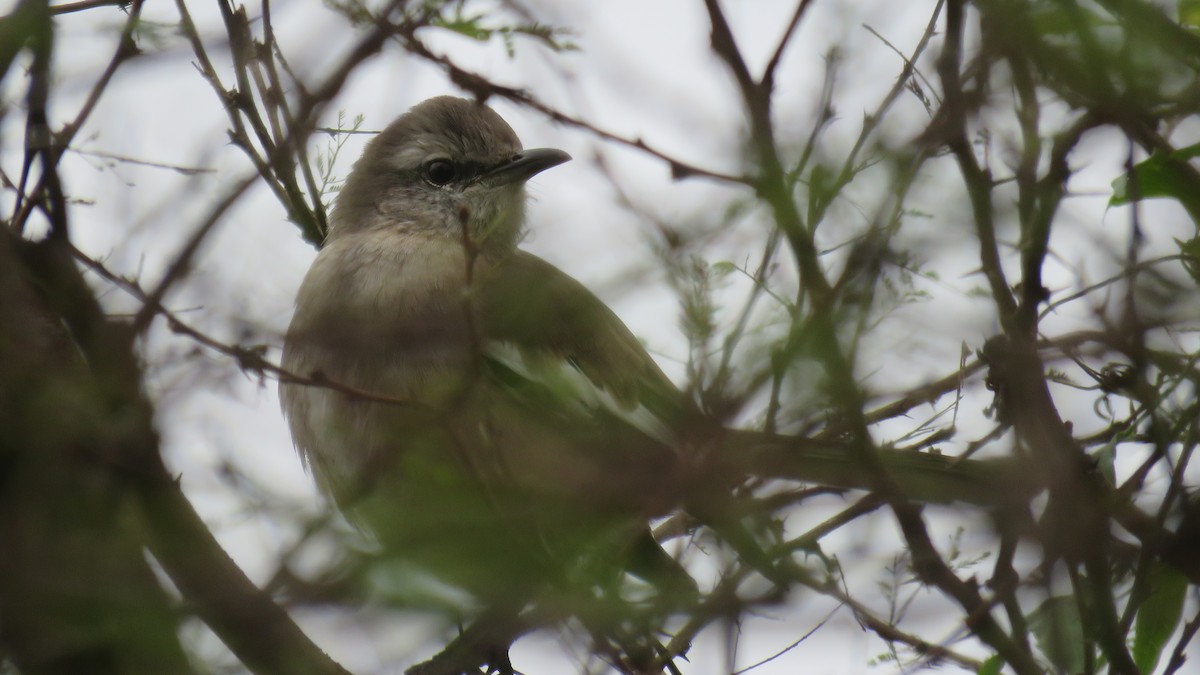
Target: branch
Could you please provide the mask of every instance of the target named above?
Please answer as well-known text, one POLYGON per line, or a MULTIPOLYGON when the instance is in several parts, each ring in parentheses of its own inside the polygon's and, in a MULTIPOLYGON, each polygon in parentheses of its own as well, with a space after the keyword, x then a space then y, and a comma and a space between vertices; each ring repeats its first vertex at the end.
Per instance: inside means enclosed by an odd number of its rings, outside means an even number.
MULTIPOLYGON (((75 118, 56 134, 51 134, 47 125, 44 131, 43 174, 33 190, 29 191, 30 199, 22 202, 21 197, 24 193, 25 175, 21 177, 21 187, 10 224, 17 232, 23 232, 28 219, 38 202, 43 191, 47 189, 48 176, 53 173, 50 167, 56 167, 65 149, 69 146, 92 112, 111 81, 118 67, 140 52, 133 40, 134 31, 140 20, 140 14, 144 0, 133 0, 128 11, 129 16, 122 28, 117 48, 101 75, 93 86, 75 118)), ((31 84, 37 84, 37 67, 30 69, 35 79, 31 84)), ((36 106, 31 105, 30 114, 34 114, 36 106)))
POLYGON ((163 466, 153 423, 153 409, 143 392, 141 368, 135 353, 134 335, 127 327, 110 322, 66 251, 49 242, 27 245, 26 266, 38 280, 41 292, 53 308, 56 319, 69 333, 70 343, 82 354, 88 377, 103 385, 80 391, 92 395, 102 429, 94 434, 95 448, 72 448, 109 470, 115 485, 137 499, 138 515, 149 531, 148 546, 197 613, 252 671, 265 674, 344 673, 307 639, 286 613, 253 585, 221 549, 163 466))
POLYGON ((50 6, 50 12, 55 15, 63 15, 103 7, 113 7, 124 8, 130 5, 130 0, 79 0, 81 1, 58 5, 50 6))
POLYGON ((266 594, 255 586, 221 547, 159 460, 147 467, 147 474, 137 485, 144 518, 151 533, 150 548, 190 605, 248 669, 263 675, 349 675, 346 671, 308 639, 285 611, 266 594))
POLYGON ((995 232, 994 214, 991 199, 991 180, 976 159, 966 129, 967 100, 959 71, 961 59, 964 28, 962 0, 951 0, 947 6, 946 46, 938 62, 938 70, 943 84, 944 102, 924 135, 927 141, 935 144, 944 142, 950 149, 958 162, 972 207, 972 212, 980 246, 980 258, 984 274, 988 281, 1001 324, 1006 330, 1015 329, 1017 306, 1002 268, 995 232))
POLYGON ((356 400, 433 410, 424 404, 364 390, 332 380, 319 373, 296 373, 283 368, 263 357, 263 349, 227 344, 191 326, 147 293, 137 282, 115 274, 101 263, 78 249, 71 247, 72 255, 105 279, 140 302, 154 314, 163 317, 172 331, 189 337, 204 347, 233 358, 242 370, 255 373, 269 373, 277 376, 280 382, 325 388, 336 391, 356 400))
POLYGON ((785 51, 800 21, 810 5, 810 0, 800 0, 787 27, 766 67, 762 79, 763 85, 767 90, 772 90, 774 86, 774 75, 785 51))
POLYGON ((642 139, 628 139, 566 114, 547 105, 526 91, 494 83, 484 77, 461 68, 445 57, 434 53, 420 40, 415 36, 415 25, 395 26, 396 32, 404 47, 411 53, 442 67, 453 82, 482 101, 492 96, 497 96, 537 111, 553 121, 586 131, 601 139, 636 149, 668 163, 671 169, 672 177, 677 180, 697 176, 734 184, 753 186, 754 182, 750 177, 724 173, 700 167, 680 160, 648 144, 642 139))
POLYGON ((257 181, 259 175, 252 175, 236 184, 222 200, 210 210, 209 214, 188 239, 181 251, 177 254, 156 288, 146 298, 145 303, 134 318, 131 327, 135 334, 140 334, 146 330, 156 314, 156 308, 160 306, 170 288, 190 270, 192 260, 199 250, 201 245, 220 221, 225 212, 257 181))
POLYGON ((832 300, 830 285, 820 266, 816 246, 798 211, 777 152, 770 112, 772 91, 767 83, 758 83, 754 81, 738 48, 731 30, 717 0, 704 0, 710 17, 712 50, 726 63, 739 87, 750 120, 751 134, 750 142, 759 161, 759 174, 755 181, 755 187, 761 197, 771 206, 776 222, 786 235, 792 247, 800 273, 803 291, 813 298, 814 312, 819 314, 829 309, 832 300))

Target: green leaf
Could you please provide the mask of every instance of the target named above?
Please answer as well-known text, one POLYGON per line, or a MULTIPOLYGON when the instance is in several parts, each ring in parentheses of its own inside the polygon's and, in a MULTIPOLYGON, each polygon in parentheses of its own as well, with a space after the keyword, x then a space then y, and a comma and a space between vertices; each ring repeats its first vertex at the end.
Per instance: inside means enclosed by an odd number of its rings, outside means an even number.
POLYGON ((835 182, 834 177, 830 170, 823 165, 818 163, 811 169, 808 180, 809 196, 809 219, 815 221, 819 219, 828 205, 833 199, 835 195, 835 182))
POLYGON ((976 675, 1000 675, 1005 661, 998 655, 994 655, 983 662, 976 675))
POLYGON ((1177 239, 1175 240, 1179 247, 1183 266, 1193 280, 1200 284, 1200 237, 1185 241, 1177 239))
POLYGON ((1167 565, 1153 564, 1148 573, 1149 595, 1138 610, 1134 627, 1133 657, 1142 673, 1153 672, 1163 649, 1174 633, 1182 615, 1183 602, 1188 586, 1187 578, 1167 565))
POLYGON ((726 276, 738 271, 737 267, 734 263, 727 261, 718 261, 711 264, 710 269, 718 277, 726 276))
POLYGON ((1105 25, 1106 21, 1094 12, 1083 7, 1071 6, 1069 12, 1061 2, 1043 2, 1032 3, 1028 10, 1028 18, 1039 35, 1061 37, 1074 36, 1078 34, 1081 26, 1092 29, 1105 25))
POLYGON ((1097 468, 1110 486, 1116 486, 1115 467, 1115 460, 1116 448, 1115 444, 1110 443, 1101 446, 1093 452, 1091 454, 1092 459, 1097 463, 1097 468))
POLYGON ((1200 155, 1200 143, 1167 153, 1156 153, 1134 166, 1131 172, 1114 179, 1112 186, 1113 193, 1108 206, 1126 205, 1141 199, 1156 198, 1172 198, 1178 200, 1196 220, 1200 223, 1200 191, 1185 168, 1187 161, 1200 155))
POLYGON ((483 15, 471 17, 459 15, 451 19, 436 17, 431 21, 431 25, 446 29, 477 41, 486 41, 491 38, 493 31, 480 25, 479 22, 483 15))
POLYGON ((1057 671, 1065 673, 1080 673, 1084 667, 1084 639, 1080 613, 1076 600, 1072 595, 1049 597, 1031 613, 1029 619, 1029 628, 1034 635, 1039 648, 1054 665, 1057 671))
POLYGON ((1197 27, 1200 27, 1200 0, 1179 0, 1177 6, 1179 23, 1186 28, 1195 31, 1197 27))

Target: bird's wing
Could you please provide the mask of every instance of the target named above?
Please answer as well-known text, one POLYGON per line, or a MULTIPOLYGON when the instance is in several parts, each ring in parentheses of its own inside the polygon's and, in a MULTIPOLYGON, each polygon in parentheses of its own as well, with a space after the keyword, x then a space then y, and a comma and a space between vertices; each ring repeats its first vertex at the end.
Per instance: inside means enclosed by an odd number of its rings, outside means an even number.
MULTIPOLYGON (((482 332, 488 343, 488 354, 523 377, 539 379, 561 391, 565 387, 589 404, 654 417, 659 425, 672 423, 682 409, 681 395, 625 324, 582 284, 536 256, 520 251, 482 269, 474 285, 482 320, 482 332)), ((630 420, 647 432, 648 419, 635 419, 630 420)))

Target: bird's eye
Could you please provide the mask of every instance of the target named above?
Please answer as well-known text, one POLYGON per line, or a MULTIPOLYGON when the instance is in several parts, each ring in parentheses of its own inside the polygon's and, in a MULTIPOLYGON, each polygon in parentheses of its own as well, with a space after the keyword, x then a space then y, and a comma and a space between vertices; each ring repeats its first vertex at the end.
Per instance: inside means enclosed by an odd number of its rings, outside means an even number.
POLYGON ((432 160, 424 166, 424 172, 426 180, 432 184, 438 186, 445 186, 457 177, 458 171, 454 164, 446 160, 432 160))

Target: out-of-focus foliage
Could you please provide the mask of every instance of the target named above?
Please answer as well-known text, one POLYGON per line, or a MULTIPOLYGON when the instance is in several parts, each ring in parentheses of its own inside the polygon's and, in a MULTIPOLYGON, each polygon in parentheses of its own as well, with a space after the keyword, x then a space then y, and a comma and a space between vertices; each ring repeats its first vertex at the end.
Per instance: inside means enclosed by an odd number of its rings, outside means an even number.
MULTIPOLYGON (((554 81, 495 81, 461 65, 453 45, 491 46, 513 61, 530 51, 560 66, 588 49, 591 26, 571 23, 572 8, 520 2, 334 0, 312 9, 335 40, 317 68, 297 67, 306 55, 275 33, 283 2, 211 5, 177 0, 170 18, 143 19, 144 2, 50 4, 24 0, 0 20, 1 151, 0 410, 21 417, 0 426, 0 500, 5 534, 0 643, 9 664, 31 673, 105 661, 108 672, 135 672, 140 658, 179 661, 172 617, 203 621, 232 652, 215 657, 191 631, 182 641, 201 671, 240 666, 259 672, 340 672, 281 609, 356 621, 377 647, 398 641, 396 623, 423 618, 438 636, 379 665, 431 673, 504 665, 505 648, 532 633, 561 639, 557 658, 584 670, 714 672, 703 656, 725 649, 724 669, 793 672, 838 641, 837 617, 871 637, 856 664, 990 673, 1182 672, 1200 626, 1200 511, 1193 455, 1200 436, 1200 235, 1200 88, 1200 3, 1181 0, 1168 11, 1145 0, 939 0, 897 9, 905 20, 885 28, 869 16, 846 22, 864 54, 809 46, 855 4, 795 0, 770 31, 749 29, 758 5, 697 0, 658 34, 703 26, 671 49, 707 43, 704 86, 663 112, 683 129, 732 102, 738 118, 688 140, 715 155, 681 151, 676 138, 611 131, 633 127, 570 107, 570 69, 537 71, 554 81), (680 399, 661 406, 676 411, 679 465, 662 471, 663 493, 630 497, 671 501, 654 534, 699 580, 700 596, 654 607, 602 554, 576 561, 574 598, 544 593, 503 622, 415 571, 391 567, 376 544, 328 511, 299 515, 269 482, 254 482, 236 463, 250 453, 286 451, 236 445, 206 479, 235 497, 237 518, 260 518, 281 534, 255 541, 264 596, 233 566, 184 503, 159 458, 151 405, 169 409, 168 380, 243 404, 237 393, 280 379, 381 403, 316 373, 285 372, 270 358, 279 338, 234 295, 209 291, 205 274, 235 274, 203 257, 212 248, 235 260, 248 238, 214 236, 232 209, 259 188, 274 199, 271 215, 236 223, 240 235, 285 219, 314 248, 324 242, 329 207, 364 119, 339 94, 372 59, 431 67, 450 89, 532 113, 588 148, 576 158, 593 190, 643 226, 653 262, 621 283, 663 280, 679 306, 654 310, 674 336, 680 399), (84 198, 107 203, 145 194, 75 196, 64 159, 106 131, 86 126, 97 105, 139 63, 203 82, 228 126, 205 144, 239 151, 243 177, 215 176, 225 191, 196 211, 153 209, 146 231, 178 233, 147 274, 133 223, 99 221, 84 198), (81 13, 114 22, 111 57, 87 73, 86 94, 67 88, 56 60, 83 38, 68 18, 81 13), (626 152, 674 179, 647 205, 638 174, 622 175, 626 152), (180 591, 173 616, 141 555, 148 549, 180 591), (456 614, 412 606, 410 588, 453 596, 456 614), (184 377, 198 363, 253 378, 184 377), (89 250, 90 235, 108 228, 119 249, 89 250), (86 603, 93 616, 60 612, 86 603)), ((543 395, 546 411, 580 411, 575 379, 543 395)), ((495 532, 465 543, 461 568, 505 544, 495 532)), ((253 252, 268 279, 275 251, 253 252)), ((335 650, 344 635, 330 630, 316 641, 335 650)), ((212 175, 201 167, 165 165, 177 174, 212 175)), ((180 123, 179 143, 206 130, 180 123)), ((597 203, 571 205, 581 223, 597 203)))

